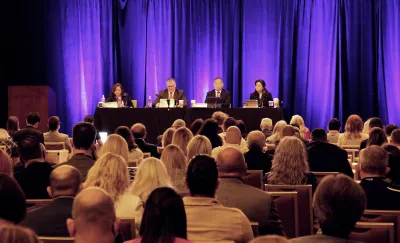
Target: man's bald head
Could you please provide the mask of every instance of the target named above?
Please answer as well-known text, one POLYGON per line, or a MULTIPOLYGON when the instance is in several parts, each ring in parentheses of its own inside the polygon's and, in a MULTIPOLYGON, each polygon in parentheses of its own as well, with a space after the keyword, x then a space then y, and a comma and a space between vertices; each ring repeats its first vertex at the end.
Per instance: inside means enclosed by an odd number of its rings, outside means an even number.
POLYGON ((50 192, 52 197, 55 198, 62 196, 70 196, 74 197, 78 194, 82 187, 82 178, 81 174, 79 170, 72 166, 66 165, 55 168, 50 175, 50 192))
POLYGON ((258 131, 253 131, 248 134, 247 139, 248 148, 251 149, 260 149, 262 150, 265 145, 265 143, 266 139, 264 134, 262 132, 258 131))
POLYGON ((220 151, 218 155, 216 160, 219 174, 220 177, 224 177, 228 176, 235 177, 243 176, 247 170, 247 166, 243 155, 237 148, 231 147, 228 146, 220 151))
POLYGON ((141 123, 137 123, 135 124, 131 127, 131 129, 132 133, 135 138, 138 139, 144 139, 146 135, 147 134, 145 125, 141 123))
POLYGON ((289 125, 286 125, 282 130, 282 137, 293 136, 296 134, 296 130, 293 126, 289 125))
POLYGON ((235 144, 239 145, 241 143, 242 135, 241 137, 241 132, 239 128, 235 126, 230 126, 226 131, 226 143, 231 144, 235 144))

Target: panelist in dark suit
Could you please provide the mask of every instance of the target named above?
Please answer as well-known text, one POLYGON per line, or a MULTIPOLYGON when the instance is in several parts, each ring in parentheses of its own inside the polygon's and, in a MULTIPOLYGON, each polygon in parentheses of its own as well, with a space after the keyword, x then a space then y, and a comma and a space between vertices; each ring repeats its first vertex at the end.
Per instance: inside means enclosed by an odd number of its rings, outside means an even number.
POLYGON ((223 89, 224 83, 222 79, 218 77, 214 79, 214 89, 208 92, 206 96, 205 103, 210 104, 216 104, 217 106, 226 107, 230 107, 231 105, 231 92, 227 91, 228 90, 223 89))
POLYGON ((176 82, 174 78, 169 78, 167 81, 167 89, 163 90, 161 90, 157 96, 157 97, 153 104, 153 107, 158 107, 159 103, 160 103, 160 99, 163 99, 174 100, 177 107, 180 107, 179 102, 179 100, 183 100, 183 107, 187 107, 188 105, 187 99, 185 95, 183 90, 176 89, 176 82))
POLYGON ((253 100, 257 100, 258 102, 258 106, 261 107, 269 107, 269 106, 268 102, 273 100, 271 93, 266 89, 266 86, 265 81, 260 79, 255 81, 255 90, 254 92, 250 94, 250 99, 253 100))
POLYGON ((118 107, 131 107, 133 106, 131 98, 129 94, 124 92, 124 88, 123 87, 120 83, 117 83, 113 86, 112 91, 106 101, 107 102, 116 102, 118 103, 118 107))
POLYGON ((44 136, 42 132, 38 130, 37 131, 40 121, 40 116, 38 112, 31 112, 27 117, 26 122, 27 126, 24 128, 19 130, 15 133, 13 137, 13 141, 18 144, 18 143, 22 141, 26 138, 28 137, 32 137, 36 139, 40 142, 44 144, 44 136))

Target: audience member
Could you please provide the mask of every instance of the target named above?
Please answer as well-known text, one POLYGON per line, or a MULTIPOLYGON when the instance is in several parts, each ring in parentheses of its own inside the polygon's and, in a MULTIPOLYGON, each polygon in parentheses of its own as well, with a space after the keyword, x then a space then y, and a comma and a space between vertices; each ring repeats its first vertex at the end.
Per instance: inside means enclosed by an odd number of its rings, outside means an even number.
POLYGON ((26 204, 25 197, 20 187, 16 181, 10 175, 0 173, 0 219, 12 222, 12 223, 17 224, 21 222, 25 218, 26 212, 26 204))
POLYGON ((246 143, 247 136, 248 134, 246 126, 243 120, 237 120, 237 126, 240 130, 241 131, 242 137, 246 143))
POLYGON ((211 156, 212 154, 212 146, 210 140, 206 137, 202 135, 195 135, 189 142, 187 148, 187 157, 188 161, 198 154, 203 154, 211 156))
POLYGON ((341 146, 348 145, 360 145, 361 142, 369 137, 368 134, 366 134, 362 132, 363 128, 363 124, 361 118, 357 115, 351 115, 347 120, 345 126, 345 130, 344 134, 340 134, 338 140, 338 146, 343 147, 341 146))
POLYGON ((193 135, 191 131, 187 128, 185 127, 181 127, 176 130, 173 135, 171 144, 177 145, 183 152, 186 157, 187 154, 187 146, 189 142, 193 137, 193 135))
POLYGON ((11 178, 13 175, 13 170, 12 161, 8 154, 2 150, 0 148, 0 173, 3 173, 9 175, 11 178))
POLYGON ((223 143, 222 138, 218 135, 219 133, 219 127, 217 121, 211 118, 206 120, 205 121, 200 129, 198 133, 200 135, 206 136, 210 141, 212 145, 212 148, 215 148, 223 145, 223 143))
POLYGON ((211 118, 217 122, 219 129, 218 128, 218 133, 224 132, 223 131, 223 126, 225 119, 226 119, 230 116, 229 115, 225 113, 220 111, 217 111, 213 113, 211 118))
POLYGON ((307 159, 307 153, 305 149, 304 144, 299 138, 292 136, 294 137, 286 137, 282 139, 277 147, 272 163, 271 172, 267 173, 267 184, 297 185, 311 184, 314 192, 316 187, 316 180, 315 176, 311 173, 309 171, 307 159))
POLYGON ((184 120, 180 119, 176 119, 173 123, 171 127, 177 130, 178 129, 182 127, 186 127, 186 122, 184 120))
POLYGON ((9 243, 39 243, 41 242, 32 230, 20 226, 9 224, 7 224, 0 227, 0 242, 9 243))
POLYGON ((110 195, 102 189, 96 187, 93 187, 82 190, 74 200, 72 212, 72 218, 67 220, 67 225, 70 236, 75 238, 75 243, 96 243, 100 242, 105 243, 114 243, 114 241, 118 231, 119 220, 116 216, 113 201, 110 195))
MULTIPOLYGON (((224 145, 226 142, 226 133, 229 128, 233 126, 236 126, 237 128, 237 120, 232 117, 227 117, 229 118, 225 119, 223 127, 224 131, 221 133, 219 133, 219 135, 222 139, 224 145)), ((247 151, 247 143, 242 137, 239 145, 243 151, 247 151)))
POLYGON ((392 190, 388 189, 389 184, 386 182, 385 177, 389 171, 388 164, 388 155, 386 151, 380 147, 375 145, 371 145, 366 148, 360 152, 360 157, 359 161, 361 170, 360 175, 362 179, 360 183, 365 192, 367 199, 367 209, 394 210, 400 210, 400 193, 392 190))
POLYGON ((80 172, 82 176, 84 181, 86 180, 87 174, 90 168, 94 165, 95 161, 92 158, 92 153, 95 146, 96 129, 91 123, 85 122, 79 122, 73 127, 72 136, 73 136, 72 143, 74 154, 67 162, 60 164, 63 165, 70 165, 77 168, 80 172))
POLYGON ((366 200, 365 194, 360 186, 352 179, 347 176, 339 174, 335 176, 331 175, 324 178, 318 187, 314 196, 313 205, 316 218, 322 231, 322 235, 316 235, 308 236, 292 239, 292 242, 297 243, 332 242, 345 242, 349 243, 354 241, 348 241, 349 236, 355 225, 360 219, 365 208, 366 200))
POLYGON ((234 147, 238 149, 243 153, 246 153, 248 150, 247 146, 245 149, 240 146, 242 138, 240 130, 236 126, 232 126, 228 128, 226 132, 225 143, 223 146, 220 146, 213 149, 212 154, 213 157, 216 158, 221 150, 226 147, 234 147))
POLYGON ((392 131, 391 138, 391 144, 395 145, 396 146, 400 149, 400 129, 396 129, 392 131))
POLYGON ((43 133, 38 130, 37 131, 40 121, 40 117, 39 113, 35 112, 32 112, 28 114, 26 121, 27 126, 24 128, 14 133, 13 137, 13 141, 17 143, 18 144, 23 140, 28 137, 32 137, 37 139, 40 142, 44 144, 44 138, 43 133))
POLYGON ((263 118, 261 121, 260 128, 262 132, 267 139, 269 137, 274 133, 272 132, 273 128, 273 124, 271 119, 269 118, 263 118))
POLYGON ((142 202, 144 203, 153 190, 160 187, 167 187, 175 189, 171 180, 170 176, 169 176, 165 166, 159 159, 153 158, 146 158, 141 162, 137 168, 136 174, 130 190, 133 195, 139 196, 142 202))
POLYGON ((247 140, 248 147, 249 151, 244 154, 245 161, 249 170, 263 170, 263 174, 264 174, 270 171, 273 157, 269 154, 263 152, 263 150, 265 143, 265 137, 263 133, 259 131, 253 131, 249 133, 247 140))
MULTIPOLYGON (((95 143, 97 143, 100 147, 103 146, 103 142, 100 136, 99 132, 95 127, 96 132, 95 143)), ((90 115, 86 115, 88 116, 85 116, 84 121, 85 122, 91 123, 94 127, 94 117, 90 115)))
POLYGON ((341 124, 340 120, 336 118, 334 118, 330 120, 328 126, 328 130, 327 139, 329 143, 333 143, 337 144, 338 143, 338 139, 340 134, 341 124))
MULTIPOLYGON (((370 130, 369 138, 366 140, 366 144, 364 145, 369 146, 374 145, 381 146, 384 144, 388 143, 387 137, 385 133, 381 128, 375 127, 370 130)), ((364 148, 361 148, 364 144, 362 143, 361 142, 360 149, 361 150, 364 148)))
MULTIPOLYGON (((263 191, 243 183, 241 178, 246 175, 247 168, 244 157, 238 149, 231 147, 227 147, 220 152, 217 158, 217 166, 219 174, 219 184, 216 197, 222 205, 240 209, 247 217, 251 221, 259 222, 259 233, 263 235, 266 234, 277 234, 284 235, 283 228, 278 215, 277 210, 271 196, 263 191)), ((259 131, 254 131, 249 134, 249 136, 255 136, 251 133, 260 133, 265 140, 264 135, 259 131)))
POLYGON ((276 123, 273 129, 273 134, 269 137, 267 139, 266 143, 269 144, 274 144, 282 138, 282 132, 283 128, 287 125, 286 121, 282 120, 276 123))
MULTIPOLYGON (((384 134, 385 136, 386 137, 385 132, 383 131, 384 127, 384 125, 381 119, 376 117, 374 117, 370 119, 369 126, 369 138, 371 135, 371 131, 372 133, 373 128, 379 128, 382 130, 383 135, 381 137, 382 140, 384 134)), ((365 148, 371 140, 370 139, 366 139, 362 141, 360 145, 360 150, 365 148)), ((376 139, 378 138, 375 136, 375 142, 379 142, 376 139)), ((377 145, 381 146, 379 144, 375 144, 375 143, 372 145, 377 145)), ((386 142, 387 142, 387 138, 386 138, 386 142)), ((376 130, 375 133, 377 132, 376 130)), ((378 134, 374 134, 376 135, 378 134)))
POLYGON ((291 125, 294 124, 298 125, 300 130, 300 134, 301 138, 308 140, 310 139, 310 131, 305 125, 305 123, 303 119, 300 115, 293 115, 290 122, 291 125))
POLYGON ((192 124, 191 124, 189 129, 190 129, 193 135, 197 135, 197 134, 199 131, 204 122, 204 120, 199 118, 192 122, 192 124))
POLYGON ((104 154, 109 152, 112 153, 122 156, 126 162, 129 161, 129 153, 128 144, 124 138, 117 134, 112 134, 108 136, 107 140, 104 144, 101 149, 101 154, 104 154))
POLYGON ((32 137, 27 137, 19 142, 19 153, 20 157, 23 162, 24 168, 20 170, 14 172, 14 177, 18 182, 24 192, 27 199, 43 199, 50 198, 46 190, 49 185, 49 176, 53 169, 51 164, 45 161, 45 150, 44 145, 39 142, 36 138, 32 137))
POLYGON ((16 132, 19 131, 19 121, 17 117, 15 116, 9 116, 6 125, 6 129, 11 138, 12 137, 13 137, 16 132))
POLYGON ((164 148, 172 143, 172 139, 174 134, 176 130, 173 128, 169 128, 163 133, 162 138, 162 147, 164 148))
POLYGON ((370 117, 368 120, 364 122, 362 133, 366 134, 368 135, 370 130, 369 128, 369 124, 371 119, 370 117))
POLYGON ((393 131, 398 128, 398 126, 394 124, 391 124, 387 125, 384 129, 384 130, 387 136, 388 140, 388 142, 391 142, 391 135, 392 131, 393 131))
POLYGON ((143 153, 150 153, 152 157, 159 158, 160 154, 158 153, 157 146, 153 144, 149 143, 148 144, 145 140, 147 135, 146 127, 141 123, 135 123, 131 128, 132 133, 135 139, 135 142, 143 153))
POLYGON ((82 190, 82 177, 78 169, 68 165, 64 165, 56 168, 50 175, 50 185, 47 189, 48 193, 53 200, 51 204, 34 210, 28 214, 24 221, 21 222, 21 225, 28 227, 36 232, 40 236, 49 236, 68 237, 69 235, 66 224, 66 220, 71 217, 72 206, 75 196, 82 190))
POLYGON ((19 157, 16 143, 14 142, 5 129, 0 129, 0 146, 5 146, 5 151, 10 158, 12 159, 12 163, 14 164, 18 162, 19 162, 19 157))
POLYGON ((166 147, 162 153, 160 160, 164 163, 169 176, 171 177, 172 182, 176 189, 178 193, 185 196, 188 192, 184 182, 184 178, 186 174, 187 166, 186 161, 187 161, 186 157, 181 149, 177 145, 171 144, 166 147))
POLYGON ((215 194, 218 186, 218 172, 215 160, 211 157, 204 155, 198 155, 189 162, 186 178, 186 182, 190 192, 191 197, 183 197, 187 219, 187 227, 188 239, 194 241, 205 241, 209 242, 226 241, 232 241, 240 243, 248 242, 253 239, 253 233, 248 219, 239 209, 223 207, 215 198, 215 194))
POLYGON ((128 127, 124 126, 121 126, 116 129, 115 133, 119 135, 124 138, 128 145, 128 152, 129 150, 128 157, 128 161, 140 160, 143 159, 143 153, 138 147, 135 142, 135 140, 130 129, 128 127))
POLYGON ((152 192, 146 202, 142 223, 140 229, 140 238, 126 242, 127 243, 165 242, 184 243, 189 243, 192 241, 187 241, 187 226, 186 215, 183 202, 180 196, 171 188, 158 188, 152 192))
POLYGON ((252 243, 290 243, 290 241, 284 237, 276 235, 268 235, 266 236, 262 236, 258 237, 251 241, 249 242, 252 243))
POLYGON ((310 171, 323 172, 337 172, 345 174, 353 178, 354 176, 352 169, 348 161, 348 156, 347 151, 333 144, 330 144, 327 139, 327 135, 324 129, 317 128, 313 130, 311 136, 312 142, 307 145, 306 148, 308 155, 308 163, 310 171))
POLYGON ((67 149, 70 154, 72 150, 71 147, 68 135, 67 134, 59 133, 60 125, 61 123, 58 116, 53 116, 49 118, 48 123, 48 128, 49 132, 43 134, 44 136, 44 141, 45 143, 52 142, 63 142, 65 145, 65 149, 67 149))
MULTIPOLYGON (((139 228, 143 211, 142 204, 140 198, 130 193, 129 188, 130 186, 129 173, 125 159, 119 155, 108 152, 101 155, 94 165, 89 171, 87 179, 83 186, 86 188, 96 186, 102 188, 110 195, 113 200, 117 217, 134 217, 137 228, 139 228)), ((107 141, 104 146, 106 146, 108 139, 107 141)))
POLYGON ((390 170, 386 176, 387 181, 390 182, 391 186, 397 189, 400 189, 400 149, 397 147, 391 144, 385 144, 381 147, 388 153, 389 158, 388 162, 388 166, 390 170))
MULTIPOLYGON (((298 125, 296 124, 286 125, 282 130, 282 135, 281 139, 285 137, 289 137, 293 136, 298 138, 306 145, 310 142, 302 137, 301 137, 300 133, 300 129, 298 125)), ((276 144, 277 146, 279 143, 279 141, 277 141, 276 144)))

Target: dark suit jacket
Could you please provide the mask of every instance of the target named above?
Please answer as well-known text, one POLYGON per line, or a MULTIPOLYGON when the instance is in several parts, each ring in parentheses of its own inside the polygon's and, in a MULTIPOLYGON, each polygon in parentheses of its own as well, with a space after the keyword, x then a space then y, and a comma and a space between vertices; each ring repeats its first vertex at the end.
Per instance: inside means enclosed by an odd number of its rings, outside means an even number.
POLYGON ((135 142, 143 153, 151 153, 151 156, 157 158, 161 157, 160 156, 159 152, 158 154, 157 146, 153 144, 145 142, 143 139, 135 139, 135 142))
MULTIPOLYGON (((221 90, 220 99, 215 103, 220 104, 221 104, 221 107, 227 107, 229 108, 231 104, 231 92, 228 91, 224 89, 221 90)), ((210 103, 206 101, 209 99, 207 98, 216 98, 216 92, 214 88, 213 90, 209 91, 206 96, 205 103, 210 103)), ((211 103, 213 103, 212 101, 211 103)))
MULTIPOLYGON (((183 100, 184 102, 184 107, 187 107, 188 105, 187 99, 183 90, 180 90, 176 89, 174 93, 174 96, 175 104, 178 104, 179 100, 183 100)), ((158 95, 157 96, 156 100, 154 101, 153 106, 154 106, 160 102, 160 99, 168 99, 169 97, 168 90, 166 89, 161 91, 160 91, 158 95)))
POLYGON ((246 161, 248 170, 263 170, 263 174, 264 174, 270 171, 272 164, 272 162, 273 156, 269 154, 263 152, 262 150, 258 149, 251 149, 246 153, 244 154, 245 160, 246 161))
POLYGON ((32 126, 28 126, 22 129, 21 129, 14 134, 13 141, 18 144, 21 141, 28 137, 32 137, 37 139, 42 143, 44 144, 44 136, 42 132, 36 129, 32 126))
MULTIPOLYGON (((124 104, 124 106, 132 107, 133 106, 131 97, 130 96, 128 93, 124 93, 124 94, 121 98, 124 104)), ((116 102, 117 100, 115 96, 115 95, 110 94, 106 101, 107 102, 116 102)))
POLYGON ((360 183, 364 190, 367 198, 367 209, 388 210, 400 210, 400 193, 391 190, 387 188, 390 185, 386 182, 384 177, 368 177, 362 179, 360 183))
POLYGON ((237 208, 241 210, 248 218, 251 221, 259 222, 259 231, 260 235, 273 234, 284 235, 283 227, 273 200, 271 196, 263 191, 253 187, 244 184, 240 179, 234 178, 220 178, 220 183, 216 193, 216 199, 224 206, 237 208))
POLYGON ((67 219, 71 218, 71 214, 74 198, 70 197, 61 197, 54 199, 52 203, 46 206, 37 209, 27 214, 27 217, 20 224, 33 230, 37 235, 42 236, 65 237, 69 237, 69 235, 66 224, 67 219))
POLYGON ((309 167, 310 171, 325 172, 337 172, 345 174, 353 178, 353 173, 350 165, 348 161, 348 157, 347 152, 343 149, 333 144, 325 142, 312 142, 306 145, 306 149, 308 154, 308 159, 309 167))
POLYGON ((270 92, 266 90, 265 90, 260 100, 259 95, 256 91, 250 94, 250 99, 253 100, 257 100, 259 105, 259 107, 269 107, 268 101, 273 101, 273 98, 270 92))
POLYGON ((81 173, 84 181, 86 180, 89 169, 93 166, 95 162, 90 156, 82 154, 75 154, 75 155, 71 157, 68 161, 61 164, 59 164, 59 166, 64 165, 69 165, 77 168, 81 173))
POLYGON ((363 140, 360 144, 360 151, 365 148, 367 147, 367 145, 368 139, 363 140))

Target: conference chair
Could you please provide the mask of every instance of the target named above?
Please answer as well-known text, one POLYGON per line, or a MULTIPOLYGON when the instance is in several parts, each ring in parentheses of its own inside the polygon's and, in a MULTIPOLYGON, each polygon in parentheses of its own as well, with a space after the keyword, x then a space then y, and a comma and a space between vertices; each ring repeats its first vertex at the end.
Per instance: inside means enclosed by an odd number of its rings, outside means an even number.
POLYGON ((324 177, 330 175, 336 175, 340 172, 316 172, 312 171, 311 173, 315 175, 317 183, 317 185, 321 182, 324 177))
POLYGON ((46 161, 51 163, 58 164, 65 162, 68 160, 68 151, 64 149, 62 150, 47 150, 45 153, 45 155, 46 161))
POLYGON ((263 175, 263 171, 261 170, 247 170, 246 175, 242 178, 244 183, 245 184, 259 189, 264 190, 263 175))
POLYGON ((250 223, 253 233, 254 237, 260 236, 259 235, 259 224, 260 223, 256 222, 251 221, 250 223))
POLYGON ((39 208, 49 205, 51 202, 52 204, 53 199, 27 199, 26 202, 27 207, 27 211, 28 213, 39 208))
POLYGON ((74 243, 74 238, 70 237, 43 237, 39 236, 38 238, 40 242, 45 243, 74 243))
POLYGON ((143 153, 143 159, 151 157, 151 153, 143 153))
POLYGON ((134 180, 137 169, 137 167, 128 167, 129 174, 130 180, 131 181, 133 181, 134 180))
POLYGON ((400 242, 400 211, 392 210, 365 210, 362 217, 360 221, 365 222, 376 222, 393 223, 394 225, 395 233, 394 231, 395 242, 400 242))
MULTIPOLYGON (((310 235, 314 234, 313 222, 314 222, 313 218, 312 199, 313 195, 312 194, 312 185, 279 185, 265 184, 265 190, 269 193, 278 191, 279 192, 297 192, 299 213, 298 214, 299 236, 303 236, 310 235)), ((280 209, 278 213, 281 213, 280 209)))
POLYGON ((280 191, 278 192, 274 191, 270 191, 265 193, 269 193, 274 199, 284 230, 286 234, 287 238, 294 238, 299 236, 299 228, 298 219, 299 215, 298 208, 298 193, 294 191, 290 192, 284 192, 280 191))
POLYGON ((127 163, 129 168, 130 167, 137 167, 139 164, 139 160, 137 159, 133 159, 135 160, 129 160, 127 163))
POLYGON ((347 149, 345 149, 348 154, 348 158, 350 159, 351 163, 354 163, 356 161, 359 154, 359 149, 345 148, 347 149))
POLYGON ((358 241, 366 243, 395 243, 394 228, 394 224, 392 223, 365 222, 364 222, 358 222, 355 227, 355 228, 351 233, 349 239, 354 241, 358 241))
POLYGON ((46 150, 61 150, 65 149, 65 142, 46 142, 44 143, 46 150))
POLYGON ((119 232, 124 242, 125 241, 126 241, 134 239, 136 236, 135 222, 135 218, 120 218, 119 227, 119 232))

